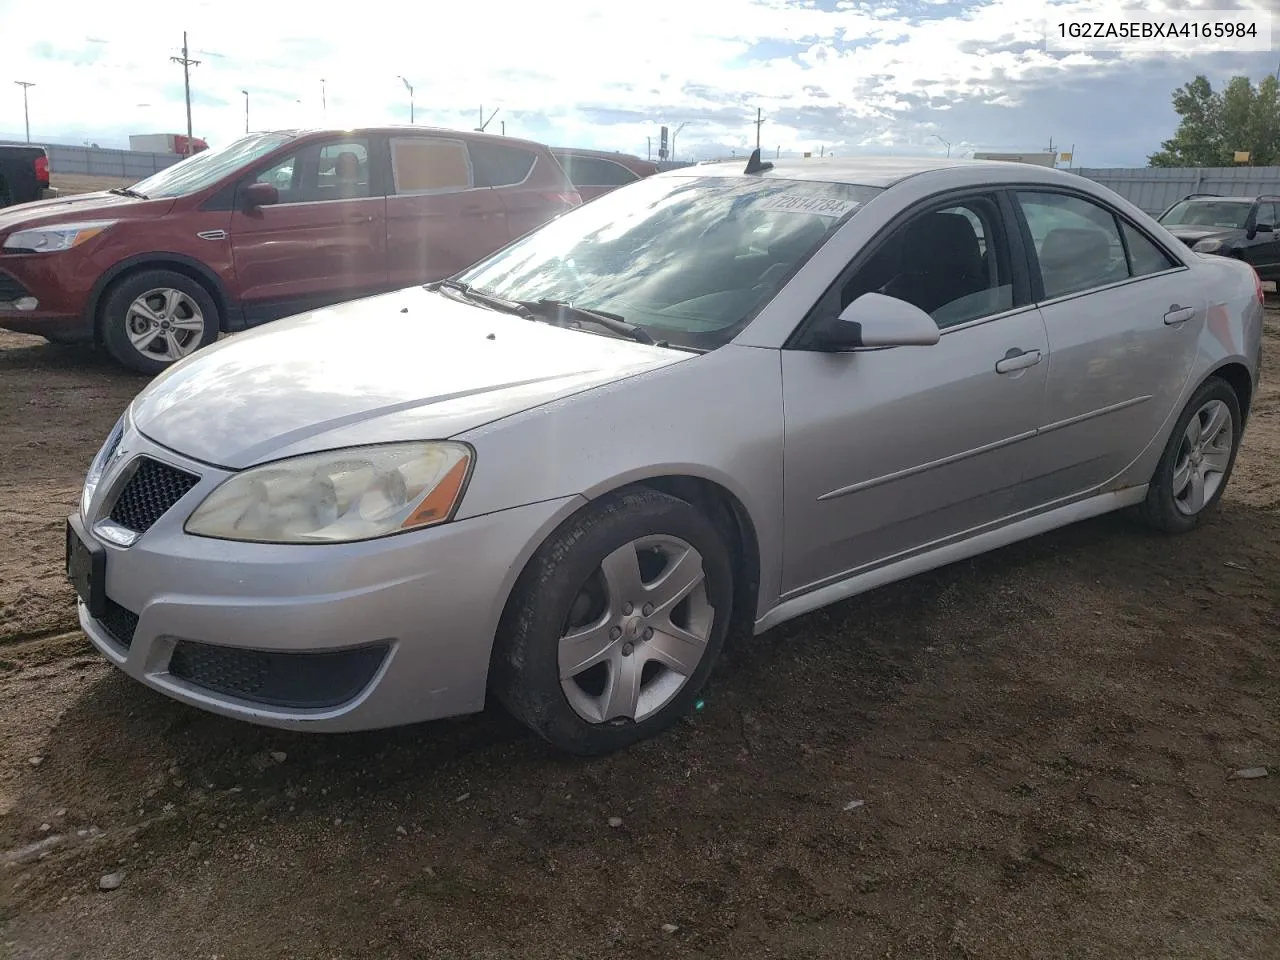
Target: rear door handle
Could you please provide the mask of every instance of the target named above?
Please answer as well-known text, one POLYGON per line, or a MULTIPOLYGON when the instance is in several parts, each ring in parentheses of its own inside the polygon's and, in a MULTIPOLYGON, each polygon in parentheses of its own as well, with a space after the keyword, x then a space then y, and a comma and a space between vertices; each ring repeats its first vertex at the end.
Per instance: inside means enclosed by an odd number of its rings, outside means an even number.
POLYGON ((1017 348, 1011 348, 1002 359, 995 364, 995 369, 997 373, 1003 374, 1031 367, 1039 363, 1042 358, 1041 350, 1035 349, 1022 351, 1017 348))
POLYGON ((1164 323, 1167 325, 1179 324, 1191 319, 1195 314, 1195 309, 1191 307, 1182 307, 1175 303, 1171 305, 1168 311, 1164 315, 1164 323))

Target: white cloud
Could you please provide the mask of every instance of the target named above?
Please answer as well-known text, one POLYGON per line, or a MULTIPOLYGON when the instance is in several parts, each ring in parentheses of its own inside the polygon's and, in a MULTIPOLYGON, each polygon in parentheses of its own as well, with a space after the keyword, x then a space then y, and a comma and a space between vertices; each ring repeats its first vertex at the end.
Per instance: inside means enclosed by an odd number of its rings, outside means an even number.
MULTIPOLYGON (((597 0, 559 0, 551 4, 522 4, 507 0, 470 0, 463 4, 386 4, 372 17, 357 5, 312 5, 303 13, 244 0, 189 0, 184 8, 151 0, 63 0, 56 19, 31 18, 29 5, 0 0, 0 36, 6 37, 5 75, 38 84, 29 90, 33 135, 72 142, 87 138, 121 145, 129 132, 185 131, 181 67, 171 62, 187 28, 191 45, 194 131, 217 144, 243 133, 246 88, 253 128, 406 121, 409 98, 398 76, 414 84, 417 122, 473 127, 480 108, 502 107, 491 129, 511 134, 641 152, 660 124, 695 119, 680 136, 681 153, 700 144, 743 145, 754 142, 754 110, 795 118, 810 109, 842 107, 850 143, 900 143, 913 137, 901 118, 927 98, 940 111, 970 98, 1009 110, 1071 78, 1104 76, 1127 65, 1117 59, 1046 53, 1043 26, 1052 11, 1115 11, 1115 3, 1050 4, 1049 0, 991 0, 954 15, 912 22, 906 4, 841 1, 825 11, 811 0, 722 0, 634 5, 597 0)), ((789 150, 810 148, 814 131, 775 119, 764 127, 768 141, 789 150)), ((4 135, 20 134, 22 89, 4 84, 0 91, 4 135)), ((1185 0, 1153 0, 1140 6, 1147 11, 1186 8, 1185 0)), ((1197 58, 1194 46, 1154 59, 1197 58)), ((1234 6, 1265 10, 1269 0, 1247 0, 1234 6)))

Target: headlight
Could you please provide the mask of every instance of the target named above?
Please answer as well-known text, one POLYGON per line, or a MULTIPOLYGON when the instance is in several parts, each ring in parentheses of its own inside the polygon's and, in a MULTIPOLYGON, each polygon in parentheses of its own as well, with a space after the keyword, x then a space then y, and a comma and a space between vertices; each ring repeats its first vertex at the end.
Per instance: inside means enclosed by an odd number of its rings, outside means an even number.
POLYGON ((469 446, 454 442, 413 442, 344 449, 292 458, 250 469, 230 478, 213 490, 187 520, 186 533, 213 538, 283 544, 345 542, 369 539, 449 521, 463 495, 474 457, 469 446))
POLYGON ((112 220, 100 220, 65 224, 56 224, 17 231, 9 236, 4 242, 3 249, 9 252, 21 252, 44 253, 63 251, 74 247, 103 232, 116 222, 112 220))
POLYGON ((1192 248, 1194 252, 1209 253, 1216 253, 1225 245, 1221 239, 1204 239, 1195 243, 1192 248))
POLYGON ((82 518, 87 518, 90 504, 107 465, 121 442, 127 413, 119 418, 91 464, 85 480, 80 501, 80 510, 82 518))

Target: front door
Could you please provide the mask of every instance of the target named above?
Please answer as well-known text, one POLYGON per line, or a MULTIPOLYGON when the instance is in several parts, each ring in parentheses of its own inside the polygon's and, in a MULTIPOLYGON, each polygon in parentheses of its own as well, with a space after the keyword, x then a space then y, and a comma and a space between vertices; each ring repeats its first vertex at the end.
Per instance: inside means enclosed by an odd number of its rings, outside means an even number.
POLYGON ((1037 297, 1049 339, 1050 359, 1045 405, 1030 459, 1029 492, 1042 504, 1093 491, 1118 475, 1141 454, 1173 411, 1193 368, 1199 333, 1205 322, 1207 302, 1190 271, 1133 224, 1093 200, 1067 191, 1018 191, 1014 202, 1025 218, 1033 248, 1029 255, 1038 272, 1037 297))
POLYGON ((310 144, 245 181, 270 183, 279 190, 279 203, 247 210, 241 201, 232 216, 231 235, 236 275, 247 320, 256 322, 386 289, 388 285, 386 199, 371 172, 369 138, 350 138, 310 144))
POLYGON ((930 313, 942 331, 938 344, 834 353, 792 348, 782 352, 785 429, 785 540, 783 599, 1008 517, 1029 506, 1019 487, 1026 468, 1026 444, 1039 420, 1049 357, 1044 328, 1010 244, 1008 209, 994 194, 981 193, 929 204, 881 238, 840 278, 816 309, 818 323, 867 291, 883 292, 908 301, 930 313))

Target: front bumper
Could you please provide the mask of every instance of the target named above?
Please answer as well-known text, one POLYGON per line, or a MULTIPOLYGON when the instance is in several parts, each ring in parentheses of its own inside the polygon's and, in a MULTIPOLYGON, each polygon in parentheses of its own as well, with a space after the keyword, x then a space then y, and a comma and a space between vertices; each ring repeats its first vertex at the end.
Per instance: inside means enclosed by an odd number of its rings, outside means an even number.
POLYGON ((22 333, 56 336, 62 338, 92 338, 92 327, 74 303, 74 296, 70 291, 58 288, 52 280, 39 271, 6 270, 0 257, 0 328, 22 333))
POLYGON ((93 519, 111 499, 134 456, 144 454, 200 475, 200 481, 127 548, 95 532, 91 538, 105 548, 106 615, 96 620, 81 601, 79 623, 99 651, 128 675, 177 700, 216 713, 268 726, 329 732, 385 728, 482 710, 491 648, 505 599, 527 556, 581 498, 542 502, 374 541, 337 545, 269 545, 232 542, 189 536, 181 528, 193 509, 228 473, 185 460, 128 431, 120 448, 128 451, 102 480, 87 514, 93 519))

